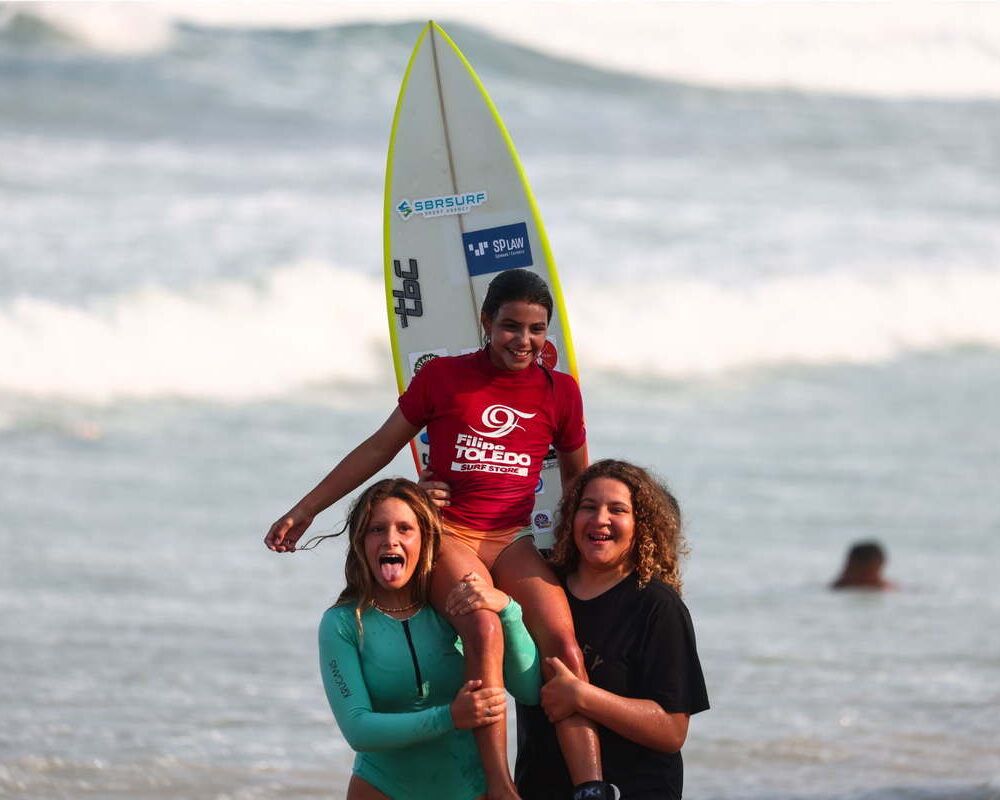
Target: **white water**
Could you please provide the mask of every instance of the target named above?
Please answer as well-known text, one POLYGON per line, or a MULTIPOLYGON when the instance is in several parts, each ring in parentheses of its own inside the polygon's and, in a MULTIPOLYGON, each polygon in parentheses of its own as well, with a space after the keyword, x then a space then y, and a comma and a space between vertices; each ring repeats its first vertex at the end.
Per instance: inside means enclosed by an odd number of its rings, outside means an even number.
MULTIPOLYGON (((170 397, 241 402, 293 396, 305 387, 368 384, 385 382, 388 352, 383 289, 379 280, 319 263, 307 263, 276 270, 259 282, 219 281, 182 292, 151 287, 78 307, 25 296, 0 307, 0 393, 87 403, 170 397)), ((570 282, 565 291, 577 332, 575 342, 584 374, 593 381, 616 374, 653 379, 703 377, 734 371, 793 365, 877 364, 915 353, 932 353, 960 347, 1000 348, 1000 272, 957 270, 932 273, 919 272, 876 279, 839 275, 788 277, 729 287, 687 279, 635 281, 612 292, 604 285, 570 282)))

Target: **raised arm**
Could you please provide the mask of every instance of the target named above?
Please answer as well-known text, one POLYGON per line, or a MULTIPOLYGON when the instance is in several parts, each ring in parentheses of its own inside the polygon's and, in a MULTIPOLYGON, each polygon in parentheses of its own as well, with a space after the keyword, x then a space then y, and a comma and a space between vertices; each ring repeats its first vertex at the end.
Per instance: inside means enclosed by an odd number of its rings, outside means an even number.
POLYGON ((344 457, 325 478, 283 516, 273 523, 264 541, 268 548, 277 552, 291 552, 316 515, 347 494, 355 489, 388 464, 404 445, 418 433, 419 429, 411 424, 397 407, 377 431, 344 457))

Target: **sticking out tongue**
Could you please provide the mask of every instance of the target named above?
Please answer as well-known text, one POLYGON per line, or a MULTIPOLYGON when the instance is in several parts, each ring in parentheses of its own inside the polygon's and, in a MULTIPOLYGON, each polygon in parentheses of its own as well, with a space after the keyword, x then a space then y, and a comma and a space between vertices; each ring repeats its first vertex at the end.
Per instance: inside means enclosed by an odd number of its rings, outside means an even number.
POLYGON ((403 571, 403 559, 398 556, 386 556, 381 558, 379 564, 382 577, 385 582, 389 583, 393 582, 399 578, 403 571))

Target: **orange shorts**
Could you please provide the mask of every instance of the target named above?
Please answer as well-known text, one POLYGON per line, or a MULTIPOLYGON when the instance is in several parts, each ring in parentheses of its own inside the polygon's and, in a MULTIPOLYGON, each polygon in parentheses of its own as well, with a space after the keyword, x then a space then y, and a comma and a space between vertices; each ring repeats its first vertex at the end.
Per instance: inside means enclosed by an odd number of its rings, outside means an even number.
POLYGON ((527 536, 534 536, 530 526, 516 526, 488 531, 483 531, 467 527, 454 522, 445 520, 443 524, 445 534, 469 549, 479 558, 488 569, 492 570, 493 566, 503 551, 515 542, 527 536))

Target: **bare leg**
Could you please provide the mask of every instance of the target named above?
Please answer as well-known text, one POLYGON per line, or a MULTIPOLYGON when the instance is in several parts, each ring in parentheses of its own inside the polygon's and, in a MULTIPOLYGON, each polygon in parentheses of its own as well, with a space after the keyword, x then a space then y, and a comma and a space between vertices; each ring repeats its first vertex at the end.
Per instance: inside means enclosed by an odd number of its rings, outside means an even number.
MULTIPOLYGON (((442 540, 441 550, 432 575, 431 600, 436 610, 452 624, 462 639, 465 658, 465 678, 483 680, 483 687, 503 687, 503 631, 497 615, 490 611, 476 611, 468 614, 451 616, 445 612, 445 598, 466 573, 473 571, 492 584, 489 570, 470 549, 449 538, 446 533, 442 540)), ((487 783, 487 799, 516 798, 517 793, 510 775, 507 756, 506 718, 496 723, 476 728, 473 732, 483 765, 487 783)))
POLYGON ((390 798, 367 782, 356 775, 352 775, 347 791, 346 800, 392 800, 390 798))
MULTIPOLYGON (((576 640, 570 608, 564 592, 555 576, 539 554, 530 538, 522 538, 502 552, 493 567, 493 575, 497 586, 510 595, 522 606, 523 619, 536 643, 543 658, 556 656, 581 679, 588 680, 582 654, 576 640)), ((556 732, 560 747, 574 785, 602 779, 599 744, 594 723, 579 715, 574 715, 556 724, 556 732)))

